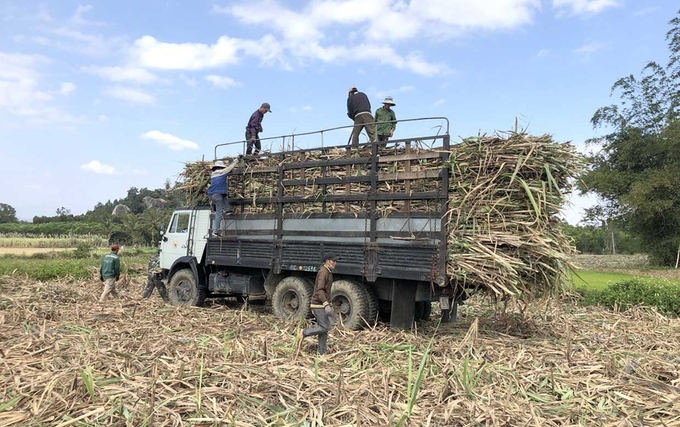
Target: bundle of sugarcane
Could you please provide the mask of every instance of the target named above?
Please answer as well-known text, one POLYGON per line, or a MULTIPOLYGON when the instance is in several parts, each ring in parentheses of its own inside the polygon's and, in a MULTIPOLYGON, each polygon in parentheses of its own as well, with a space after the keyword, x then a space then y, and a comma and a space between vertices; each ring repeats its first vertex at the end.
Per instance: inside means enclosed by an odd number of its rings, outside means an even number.
POLYGON ((186 206, 205 205, 209 204, 209 200, 206 193, 210 183, 211 168, 214 162, 196 161, 198 162, 189 162, 185 163, 184 170, 180 173, 177 181, 173 189, 184 194, 186 201, 186 206))
POLYGON ((565 283, 570 269, 569 257, 574 251, 573 244, 564 234, 556 216, 565 202, 565 194, 584 167, 584 161, 572 144, 556 144, 549 135, 534 137, 521 133, 510 133, 503 136, 483 136, 467 139, 452 149, 448 165, 451 172, 449 191, 448 234, 448 274, 452 282, 469 287, 485 289, 499 295, 519 295, 534 294, 558 290, 565 283))

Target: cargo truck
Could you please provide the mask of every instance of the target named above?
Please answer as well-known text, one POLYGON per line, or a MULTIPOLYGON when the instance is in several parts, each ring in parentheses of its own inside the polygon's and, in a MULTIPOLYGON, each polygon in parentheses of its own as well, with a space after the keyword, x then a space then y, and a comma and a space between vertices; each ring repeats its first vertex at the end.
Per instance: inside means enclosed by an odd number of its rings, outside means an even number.
MULTIPOLYGON (((277 137, 291 149, 246 159, 229 174, 229 195, 234 214, 223 218, 219 235, 210 234, 211 219, 216 215, 209 206, 192 206, 175 210, 162 238, 158 267, 152 274, 153 278, 165 285, 171 304, 200 306, 209 298, 236 297, 253 304, 270 302, 275 315, 285 319, 307 317, 316 274, 323 262, 323 254, 331 252, 342 257, 334 273, 332 303, 344 326, 357 331, 381 318, 395 328, 409 329, 415 320, 429 318, 433 302, 439 302, 443 321, 454 321, 463 289, 451 283, 447 274, 447 206, 449 182, 448 162, 450 141, 447 118, 405 120, 404 122, 435 120, 445 124, 436 135, 391 140, 387 144, 363 143, 358 150, 345 146, 323 146, 323 140, 334 128, 303 135, 320 137, 320 147, 298 149, 290 141, 302 135, 277 137)), ((217 152, 244 141, 215 146, 215 159, 220 158, 217 152)))

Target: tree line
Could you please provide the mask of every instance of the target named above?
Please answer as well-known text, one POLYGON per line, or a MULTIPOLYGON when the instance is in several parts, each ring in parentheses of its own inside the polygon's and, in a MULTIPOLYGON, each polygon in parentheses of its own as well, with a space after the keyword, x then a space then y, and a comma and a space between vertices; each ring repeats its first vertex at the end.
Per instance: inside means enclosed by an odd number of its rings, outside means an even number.
POLYGON ((598 109, 590 120, 595 129, 607 129, 612 131, 586 142, 592 150, 590 154, 591 168, 582 178, 581 193, 593 192, 603 202, 598 206, 588 210, 587 217, 628 231, 639 239, 643 250, 649 254, 652 262, 662 265, 677 265, 680 255, 680 47, 680 10, 669 23, 671 27, 666 36, 669 57, 665 65, 652 60, 644 66, 639 76, 631 74, 616 81, 612 87, 612 95, 617 94, 620 102, 598 109))

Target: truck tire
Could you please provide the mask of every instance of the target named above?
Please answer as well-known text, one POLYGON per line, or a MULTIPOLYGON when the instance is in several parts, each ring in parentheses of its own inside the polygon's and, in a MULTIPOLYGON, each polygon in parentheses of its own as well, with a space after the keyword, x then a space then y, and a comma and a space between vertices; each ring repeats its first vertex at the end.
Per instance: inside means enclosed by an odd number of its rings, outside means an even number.
POLYGON ((369 285, 365 285, 364 288, 367 294, 368 308, 368 316, 366 320, 366 326, 372 327, 376 324, 379 313, 379 302, 377 296, 373 287, 369 285))
POLYGON ((201 306, 206 298, 206 288, 198 286, 192 270, 188 268, 177 271, 171 278, 167 288, 169 299, 172 305, 179 306, 201 306))
POLYGON ((416 302, 416 304, 414 316, 415 320, 421 320, 425 321, 429 320, 431 315, 432 309, 432 303, 429 301, 423 301, 419 302, 416 302))
POLYGON ((313 289, 313 283, 307 278, 295 276, 288 276, 281 280, 276 287, 272 297, 272 305, 274 313, 277 317, 285 320, 305 318, 309 317, 311 313, 310 306, 313 289))
POLYGON ((338 280, 333 283, 331 294, 331 301, 334 308, 340 315, 345 328, 353 330, 359 330, 363 328, 370 317, 370 298, 368 292, 365 287, 355 281, 345 280, 338 280))

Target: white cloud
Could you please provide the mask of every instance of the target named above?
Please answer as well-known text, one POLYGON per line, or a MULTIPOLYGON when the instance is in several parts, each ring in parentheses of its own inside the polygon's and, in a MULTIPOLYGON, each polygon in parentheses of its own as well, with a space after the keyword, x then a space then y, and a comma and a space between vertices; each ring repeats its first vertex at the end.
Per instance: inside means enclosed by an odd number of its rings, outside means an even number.
POLYGON ((411 92, 415 90, 415 87, 408 85, 403 85, 395 89, 382 90, 377 92, 376 92, 375 96, 378 98, 383 98, 386 96, 394 96, 395 94, 411 92))
POLYGON ((654 13, 660 9, 660 6, 650 6, 652 7, 647 7, 640 10, 634 13, 633 12, 633 16, 642 16, 654 13))
POLYGON ((48 22, 53 22, 53 18, 50 15, 48 11, 44 9, 40 9, 37 14, 36 18, 40 21, 50 23, 48 22))
POLYGON ((111 175, 116 174, 116 171, 114 167, 102 163, 97 160, 93 160, 88 163, 81 165, 80 168, 85 171, 94 173, 98 174, 111 175))
POLYGON ((445 99, 439 99, 434 102, 435 107, 436 106, 443 105, 445 103, 445 99))
MULTIPOLYGON (((40 74, 37 68, 50 62, 47 58, 37 55, 11 54, 0 52, 0 113, 6 112, 22 118, 24 123, 32 125, 57 124, 72 125, 84 121, 83 117, 75 117, 49 105, 53 95, 40 89, 40 74)), ((59 93, 66 94, 75 88, 74 84, 67 82, 62 84, 59 93)))
POLYGON ((134 59, 146 68, 173 70, 198 70, 206 68, 212 68, 237 63, 237 40, 224 36, 220 37, 215 44, 209 45, 198 43, 170 43, 160 42, 150 36, 143 36, 135 41, 131 53, 134 59))
POLYGON ((143 91, 136 89, 125 87, 116 86, 108 89, 104 90, 103 94, 117 99, 139 104, 154 104, 156 100, 153 96, 143 91))
POLYGON ((538 57, 543 57, 548 56, 551 52, 551 50, 549 49, 545 49, 545 48, 539 50, 536 55, 538 57))
POLYGON ((304 112, 308 112, 313 111, 313 107, 310 105, 305 105, 301 107, 291 107, 289 108, 289 112, 293 113, 304 112))
POLYGON ((85 117, 74 116, 68 113, 53 107, 45 107, 31 108, 29 107, 16 109, 10 112, 16 115, 23 118, 26 124, 39 126, 46 125, 65 125, 70 128, 73 125, 87 121, 85 117))
POLYGON ((596 14, 608 8, 619 6, 621 1, 617 0, 553 0, 553 8, 560 10, 563 14, 565 12, 572 15, 591 14, 596 14))
POLYGON ((193 77, 188 77, 183 74, 180 74, 179 78, 186 84, 191 87, 195 87, 197 84, 196 79, 193 77))
POLYGON ((23 108, 27 107, 50 100, 52 96, 38 89, 38 75, 37 66, 48 62, 47 58, 38 55, 10 54, 0 52, 0 108, 4 107, 9 108, 23 108))
POLYGON ((596 51, 600 50, 605 46, 600 43, 594 42, 587 44, 573 50, 573 53, 583 58, 587 58, 596 51))
POLYGON ((60 86, 59 93, 63 95, 67 95, 74 91, 77 87, 74 83, 70 82, 62 82, 60 86))
POLYGON ((240 86, 241 84, 231 78, 225 76, 213 75, 209 75, 204 78, 215 86, 223 89, 227 89, 231 87, 240 86))
POLYGON ((179 151, 186 149, 200 149, 199 145, 192 141, 183 139, 180 138, 171 134, 161 132, 157 130, 152 130, 139 136, 143 139, 147 139, 154 140, 160 145, 168 146, 167 147, 172 150, 179 151))
POLYGON ((148 171, 145 169, 132 169, 131 172, 134 175, 143 176, 148 175, 148 171))
POLYGON ((108 121, 108 117, 107 116, 102 114, 98 116, 98 120, 102 122, 108 121))
POLYGON ((157 80, 157 76, 145 69, 140 67, 128 66, 89 66, 85 67, 81 67, 81 70, 87 73, 93 74, 108 80, 116 82, 123 82, 128 81, 145 84, 153 82, 157 80))
MULTIPOLYGON (((110 54, 112 50, 125 46, 124 39, 119 37, 107 38, 100 34, 89 34, 67 26, 50 29, 49 31, 53 37, 48 38, 42 37, 41 39, 46 46, 52 46, 59 49, 76 52, 92 56, 104 56, 110 54)), ((39 42, 34 38, 33 42, 39 42)))
POLYGON ((87 20, 83 18, 83 15, 93 9, 92 5, 87 4, 85 5, 79 5, 76 9, 70 20, 72 23, 80 25, 103 25, 103 23, 96 21, 87 20))

